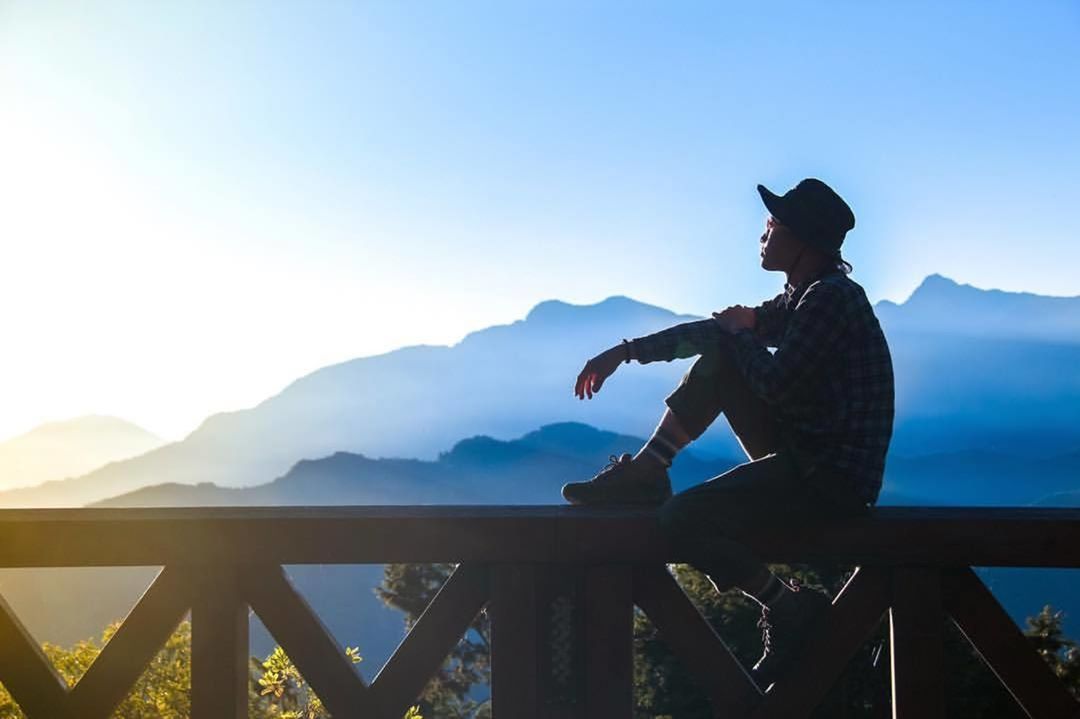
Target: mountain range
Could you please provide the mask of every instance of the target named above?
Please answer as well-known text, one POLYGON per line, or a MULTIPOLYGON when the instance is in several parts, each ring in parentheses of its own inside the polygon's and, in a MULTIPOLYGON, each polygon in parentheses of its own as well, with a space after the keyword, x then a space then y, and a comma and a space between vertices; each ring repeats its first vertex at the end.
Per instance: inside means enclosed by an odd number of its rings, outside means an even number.
MULTIPOLYGON (((554 300, 538 304, 523 320, 474 332, 452 347, 417 346, 326 367, 300 378, 253 408, 211 416, 185 439, 67 480, 0 493, 0 506, 79 506, 155 484, 213 484, 223 488, 253 487, 282 476, 298 461, 344 452, 374 458, 432 459, 461 438, 478 435, 507 440, 548 424, 575 421, 633 436, 648 436, 661 411, 663 399, 689 365, 688 361, 624 367, 591 402, 573 398, 571 386, 585 359, 615 342, 693 318, 620 296, 579 307, 554 300)), ((876 307, 892 347, 897 385, 896 428, 890 460, 932 455, 1003 453, 1022 460, 1047 461, 1080 449, 1080 332, 1080 300, 976 289, 933 274, 903 303, 880 302, 876 307)), ((701 456, 739 457, 739 448, 721 420, 694 445, 701 456)), ((914 501, 929 500, 907 482, 904 490, 914 501)), ((982 503, 1002 503, 990 495, 982 503)))

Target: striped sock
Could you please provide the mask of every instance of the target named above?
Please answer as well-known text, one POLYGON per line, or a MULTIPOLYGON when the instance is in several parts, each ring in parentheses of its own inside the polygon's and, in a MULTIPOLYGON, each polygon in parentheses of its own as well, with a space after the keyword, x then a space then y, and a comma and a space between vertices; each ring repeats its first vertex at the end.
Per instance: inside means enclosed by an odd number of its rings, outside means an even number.
POLYGON ((659 427, 643 448, 643 452, 647 453, 666 467, 670 467, 676 454, 680 451, 681 447, 677 442, 661 429, 659 427))

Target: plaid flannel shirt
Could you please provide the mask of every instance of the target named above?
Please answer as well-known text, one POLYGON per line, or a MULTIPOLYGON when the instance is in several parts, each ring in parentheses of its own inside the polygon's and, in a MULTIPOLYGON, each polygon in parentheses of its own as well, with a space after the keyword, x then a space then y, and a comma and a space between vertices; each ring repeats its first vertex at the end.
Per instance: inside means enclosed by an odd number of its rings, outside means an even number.
POLYGON ((862 287, 838 270, 791 288, 755 308, 755 329, 729 334, 713 319, 684 323, 633 341, 639 363, 692 357, 724 342, 732 348, 739 367, 753 391, 773 408, 782 441, 794 454, 805 475, 825 492, 855 493, 865 503, 874 504, 880 490, 894 418, 894 390, 891 357, 884 334, 862 287))

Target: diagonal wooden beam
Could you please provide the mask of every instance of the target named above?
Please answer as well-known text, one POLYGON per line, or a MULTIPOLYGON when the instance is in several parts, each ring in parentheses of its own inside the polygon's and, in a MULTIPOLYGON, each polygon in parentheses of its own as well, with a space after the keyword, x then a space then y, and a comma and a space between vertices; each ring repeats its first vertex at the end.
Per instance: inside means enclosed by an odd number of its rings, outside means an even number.
POLYGON ((791 674, 780 679, 766 695, 757 710, 752 716, 756 719, 786 719, 808 716, 824 697, 853 655, 880 622, 890 602, 890 576, 886 569, 862 567, 855 572, 834 600, 831 609, 817 626, 809 631, 803 653, 796 661, 791 674))
POLYGON ((485 604, 489 596, 489 569, 487 565, 461 564, 454 571, 373 681, 370 690, 374 718, 396 719, 403 715, 420 694, 485 604))
POLYGON ((242 589, 253 609, 333 717, 361 716, 361 710, 367 703, 367 688, 342 649, 301 595, 296 590, 281 567, 276 565, 248 567, 241 575, 242 589))
POLYGON ((53 719, 67 716, 67 686, 31 635, 27 631, 5 600, 0 595, 0 680, 28 719, 53 719))
POLYGON ((986 663, 1027 714, 1034 719, 1080 716, 1080 706, 1035 650, 990 591, 970 568, 944 572, 942 582, 944 605, 946 610, 986 663))
POLYGON ((633 581, 634 603, 643 610, 659 631, 673 652, 693 675, 699 686, 710 697, 714 714, 737 717, 746 716, 760 701, 761 694, 747 672, 706 619, 697 609, 663 564, 649 564, 635 566, 633 581))
POLYGON ((182 620, 190 605, 190 578, 175 568, 165 567, 160 572, 88 669, 71 691, 70 701, 73 713, 81 719, 107 719, 128 693, 146 667, 182 620))

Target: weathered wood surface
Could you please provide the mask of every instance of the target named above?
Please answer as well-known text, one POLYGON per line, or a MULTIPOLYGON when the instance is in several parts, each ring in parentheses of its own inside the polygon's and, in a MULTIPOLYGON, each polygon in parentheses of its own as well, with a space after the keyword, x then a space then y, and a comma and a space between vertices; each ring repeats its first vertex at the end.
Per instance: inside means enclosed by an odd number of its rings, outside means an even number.
MULTIPOLYGON (((369 506, 365 507, 312 507, 0 510, 0 567, 106 566, 183 564, 197 562, 302 564, 412 562, 543 562, 598 563, 682 561, 664 544, 653 512, 556 506, 369 506)), ((1080 567, 1080 509, 883 507, 875 509, 868 517, 820 526, 778 527, 763 523, 741 538, 769 562, 826 561, 856 564, 932 566, 1037 566, 1080 567)))

